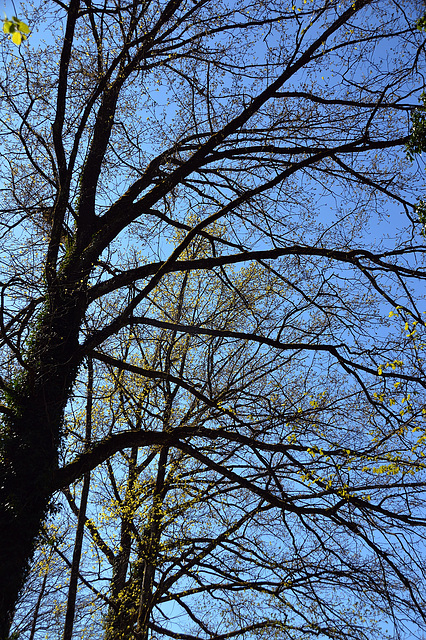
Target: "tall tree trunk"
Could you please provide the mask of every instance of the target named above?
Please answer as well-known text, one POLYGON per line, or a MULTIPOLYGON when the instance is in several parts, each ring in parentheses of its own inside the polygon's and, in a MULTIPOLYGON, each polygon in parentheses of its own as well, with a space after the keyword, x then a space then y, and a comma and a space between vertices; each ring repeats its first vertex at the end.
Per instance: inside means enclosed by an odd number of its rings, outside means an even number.
MULTIPOLYGON (((109 607, 106 624, 105 640, 114 640, 129 636, 132 622, 132 610, 134 607, 134 598, 132 593, 129 594, 126 588, 127 579, 132 543, 130 520, 123 517, 121 526, 120 539, 120 550, 116 556, 113 567, 113 574, 111 582, 111 590, 110 599, 114 604, 109 607)), ((138 450, 135 446, 130 453, 127 487, 124 502, 126 503, 128 497, 132 498, 135 480, 137 476, 135 469, 137 461, 138 450)))
MULTIPOLYGON (((86 514, 90 483, 90 472, 87 472, 84 476, 77 526, 71 569, 70 580, 64 629, 63 640, 71 640, 73 630, 79 571, 82 549, 86 514)), ((88 383, 87 388, 86 413, 85 451, 89 447, 91 438, 93 395, 93 363, 91 357, 88 360, 88 383)))
MULTIPOLYGON (((138 551, 138 558, 134 564, 132 575, 127 579, 124 571, 120 574, 118 565, 114 570, 113 587, 111 597, 117 605, 110 608, 107 620, 105 640, 120 640, 124 638, 133 638, 139 640, 148 640, 149 624, 153 603, 154 579, 160 545, 162 514, 162 507, 167 488, 165 481, 165 476, 169 447, 163 447, 160 452, 157 473, 156 483, 154 489, 152 507, 148 516, 148 522, 143 532, 141 541, 138 551)), ((129 560, 129 553, 127 553, 127 560, 129 560)))
POLYGON ((0 640, 7 640, 17 600, 31 561, 41 525, 48 511, 52 494, 52 481, 57 465, 63 415, 64 409, 78 369, 78 334, 85 300, 78 287, 70 294, 65 287, 58 284, 55 293, 49 299, 34 331, 23 371, 12 382, 8 397, 10 413, 3 419, 1 443, 0 476, 1 493, 0 518, 0 640))
POLYGON ((160 452, 152 510, 150 516, 150 521, 144 533, 144 549, 142 549, 143 570, 141 578, 140 597, 136 625, 135 638, 138 640, 148 640, 149 627, 149 623, 154 602, 154 582, 155 570, 157 565, 161 536, 161 525, 163 518, 162 509, 164 500, 167 490, 167 486, 165 482, 165 477, 169 450, 168 447, 163 447, 160 452))

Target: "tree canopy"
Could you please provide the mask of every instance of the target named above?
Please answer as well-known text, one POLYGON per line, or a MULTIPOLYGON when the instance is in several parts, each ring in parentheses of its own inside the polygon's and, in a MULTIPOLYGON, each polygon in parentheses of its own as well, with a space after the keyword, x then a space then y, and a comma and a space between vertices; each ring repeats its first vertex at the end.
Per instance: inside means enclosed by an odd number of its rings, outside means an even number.
POLYGON ((419 637, 426 629, 424 576, 425 418, 425 250, 420 200, 424 194, 420 111, 413 112, 424 89, 425 34, 415 26, 423 7, 407 0, 300 0, 293 5, 273 0, 158 0, 101 2, 45 0, 12 21, 1 43, 1 203, 0 416, 0 638, 64 638, 225 640, 233 638, 351 639, 419 637))

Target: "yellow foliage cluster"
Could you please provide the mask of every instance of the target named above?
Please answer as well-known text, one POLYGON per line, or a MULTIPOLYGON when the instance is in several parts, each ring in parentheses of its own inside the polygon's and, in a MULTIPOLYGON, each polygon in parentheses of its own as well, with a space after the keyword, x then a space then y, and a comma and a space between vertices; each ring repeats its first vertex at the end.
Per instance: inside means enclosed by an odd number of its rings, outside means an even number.
POLYGON ((8 34, 14 44, 18 46, 27 39, 27 35, 31 32, 27 24, 13 15, 9 21, 6 16, 4 20, 3 31, 4 33, 8 34))

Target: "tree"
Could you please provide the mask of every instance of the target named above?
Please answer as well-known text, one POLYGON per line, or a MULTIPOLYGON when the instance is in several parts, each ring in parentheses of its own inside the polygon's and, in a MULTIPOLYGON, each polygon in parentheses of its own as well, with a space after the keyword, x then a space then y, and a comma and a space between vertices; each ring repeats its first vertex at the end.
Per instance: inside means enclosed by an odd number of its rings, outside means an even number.
MULTIPOLYGON (((374 478, 374 495, 396 499, 400 491, 394 448, 402 433, 374 446, 371 435, 367 440, 370 462, 359 441, 355 456, 337 447, 331 462, 311 444, 321 440, 320 428, 334 431, 334 438, 348 440, 345 412, 353 412, 354 438, 362 436, 362 425, 372 411, 358 396, 311 391, 312 374, 302 382, 292 372, 285 355, 253 353, 250 345, 216 339, 200 344, 200 339, 158 329, 144 335, 138 328, 122 347, 124 351, 132 343, 131 371, 118 373, 116 366, 97 371, 91 421, 99 435, 120 431, 124 422, 133 430, 146 432, 197 426, 198 435, 213 422, 223 423, 227 415, 209 415, 204 402, 187 394, 178 380, 205 380, 223 409, 230 406, 240 417, 247 406, 252 430, 256 419, 256 447, 241 447, 246 429, 240 426, 237 443, 224 439, 218 429, 214 442, 197 444, 198 462, 171 447, 153 447, 146 456, 136 448, 122 452, 92 474, 93 489, 86 526, 93 548, 86 542, 86 556, 79 569, 81 584, 76 637, 97 637, 105 632, 107 638, 147 637, 148 629, 157 637, 174 637, 173 633, 185 631, 187 637, 217 636, 284 634, 290 637, 317 635, 319 624, 325 637, 361 637, 367 620, 373 634, 379 635, 378 619, 387 611, 398 617, 404 609, 404 592, 391 582, 389 572, 375 563, 371 550, 359 538, 367 524, 372 527, 372 513, 367 519, 357 515, 352 506, 341 504, 338 515, 349 518, 330 527, 331 514, 324 516, 324 510, 347 494, 351 475, 351 490, 366 497, 366 474, 374 478), (241 484, 251 473, 256 487, 269 482, 299 498, 298 513, 288 506, 286 514, 241 484), (166 369, 170 379, 149 379, 141 386, 136 362, 152 371, 164 366, 180 370, 179 377, 166 369), (287 456, 279 455, 285 447, 268 449, 268 444, 285 440, 287 456), (190 621, 182 620, 181 610, 190 612, 190 621), (337 592, 331 600, 328 591, 333 585, 337 592), (174 624, 169 623, 171 602, 174 624), (215 471, 222 466, 229 476, 215 471), (286 375, 276 380, 276 370, 286 375), (208 376, 202 369, 209 362, 208 376), (329 490, 323 491, 326 477, 329 490)), ((243 322, 246 305, 215 284, 216 276, 193 274, 169 281, 157 291, 156 305, 177 322, 188 322, 200 309, 193 302, 202 289, 203 311, 208 304, 211 319, 243 322), (215 295, 221 304, 219 313, 212 313, 215 295)), ((62 636, 63 616, 67 607, 68 587, 56 587, 56 570, 45 587, 44 616, 39 629, 53 638, 62 636)), ((74 411, 67 440, 71 453, 80 446, 87 410, 74 411)), ((62 516, 54 547, 62 557, 73 544, 74 535, 67 534, 68 520, 62 516)), ((238 293, 247 292, 248 285, 261 296, 266 288, 259 285, 254 268, 238 276, 238 293)), ((374 535, 393 536, 388 511, 384 520, 376 518, 374 535)), ((78 487, 64 490, 75 517, 80 521, 78 487)), ((404 483, 407 491, 422 491, 417 480, 404 483)), ((413 462, 399 456, 398 464, 414 472, 413 462)), ((31 617, 16 626, 22 631, 33 622, 31 617)), ((28 591, 23 596, 23 612, 27 611, 28 591)), ((44 558, 53 546, 45 543, 44 558)), ((39 589, 45 584, 43 575, 39 576, 39 589)))
MULTIPOLYGON (((336 521, 332 530, 323 512, 333 494, 340 499, 349 489, 342 475, 335 476, 336 463, 348 476, 353 465, 358 473, 352 477, 352 488, 365 495, 366 456, 362 449, 348 462, 348 452, 337 449, 331 462, 308 445, 318 441, 320 425, 329 432, 334 420, 335 438, 349 439, 340 417, 351 405, 354 416, 353 428, 369 415, 369 407, 346 396, 323 392, 314 397, 291 370, 285 355, 253 353, 251 345, 225 341, 220 337, 209 341, 161 329, 145 334, 138 327, 122 346, 123 354, 132 343, 132 355, 126 359, 134 370, 117 374, 117 367, 96 370, 97 389, 87 395, 94 400, 89 421, 99 435, 120 431, 124 423, 134 431, 168 431, 196 426, 199 434, 213 423, 226 421, 226 415, 210 415, 203 401, 188 394, 179 380, 205 380, 205 388, 196 387, 203 395, 210 387, 209 399, 242 415, 247 406, 252 430, 256 419, 256 448, 241 447, 246 428, 239 426, 239 442, 225 441, 218 430, 214 442, 197 444, 198 459, 168 447, 153 447, 146 456, 135 447, 120 454, 92 473, 92 490, 86 523, 89 539, 79 571, 82 588, 77 605, 76 637, 97 637, 104 633, 107 638, 147 637, 149 629, 157 637, 173 637, 173 632, 186 630, 186 637, 202 637, 206 632, 221 637, 284 633, 292 637, 317 635, 320 622, 325 637, 356 637, 366 619, 375 634, 381 633, 376 621, 388 609, 398 615, 403 607, 403 593, 394 585, 386 584, 390 574, 380 571, 366 545, 361 555, 358 527, 367 524, 348 507, 338 510, 349 518, 340 528, 336 521), (297 514, 289 509, 287 515, 241 484, 251 472, 257 486, 272 482, 310 504, 297 514), (170 379, 147 379, 142 387, 136 362, 152 371, 165 366, 170 379), (286 440, 290 461, 276 449, 268 452, 267 444, 286 440), (234 472, 230 478, 211 470, 211 464, 234 472), (331 483, 326 495, 321 477, 314 477, 317 470, 331 483), (332 601, 327 591, 332 585, 339 588, 332 601), (183 620, 181 611, 190 613, 190 621, 183 620), (172 602, 174 625, 168 622, 172 602), (375 597, 375 611, 371 610, 371 597, 375 597), (276 370, 286 375, 276 380, 276 370), (330 564, 329 554, 339 561, 330 564), (315 534, 323 538, 319 547, 315 534)), ((195 321, 201 305, 193 302, 201 299, 204 314, 208 305, 211 321, 244 322, 245 305, 234 289, 232 296, 213 275, 192 274, 170 278, 158 289, 155 304, 177 323, 195 321)), ((39 578, 39 590, 44 586, 43 613, 38 627, 51 638, 60 637, 69 595, 67 584, 57 585, 57 568, 45 585, 43 572, 39 578)), ((400 492, 400 482, 389 484, 389 476, 399 475, 388 457, 396 438, 375 448, 374 465, 381 477, 374 482, 374 491, 390 499, 394 491, 400 492)), ((255 291, 261 297, 266 289, 258 279, 266 274, 253 267, 231 277, 240 295, 255 291)), ((74 410, 67 439, 70 454, 81 446, 81 434, 86 432, 87 409, 74 410)), ((61 560, 73 545, 74 536, 62 512, 54 546, 61 560)), ((81 522, 79 487, 64 490, 73 515, 81 522)), ((390 520, 385 529, 378 518, 374 531, 391 535, 390 520)), ((20 620, 16 628, 24 632, 34 621, 29 617, 20 620)), ((52 551, 52 541, 42 546, 44 558, 52 551)), ((27 613, 28 590, 23 596, 23 613, 27 613)), ((400 457, 399 464, 414 466, 400 457)))
MULTIPOLYGON (((229 617, 221 637, 280 633, 362 638, 369 628, 347 612, 332 616, 333 598, 324 596, 334 585, 355 590, 363 603, 380 593, 382 611, 396 622, 406 616, 424 620, 419 557, 411 550, 424 524, 418 512, 424 488, 422 314, 417 295, 424 278, 424 246, 411 239, 410 228, 395 234, 399 211, 413 212, 417 193, 416 174, 403 158, 413 97, 421 92, 424 38, 415 27, 412 3, 314 1, 287 7, 273 3, 183 2, 94 4, 89 1, 39 5, 33 21, 53 30, 52 41, 27 52, 4 41, 2 96, 3 171, 2 380, 0 619, 2 639, 8 637, 14 610, 55 491, 63 488, 73 504, 72 483, 106 463, 111 479, 122 472, 131 495, 134 467, 144 455, 148 472, 156 477, 149 519, 150 563, 142 553, 130 573, 130 555, 120 584, 141 586, 140 561, 151 567, 145 586, 151 594, 160 554, 157 511, 176 473, 199 475, 208 488, 200 497, 200 511, 213 509, 215 491, 229 496, 228 520, 237 522, 238 499, 247 501, 245 545, 256 528, 261 531, 255 544, 266 570, 277 574, 267 592, 265 572, 249 580, 236 568, 224 601, 229 617), (72 410, 77 411, 83 364, 95 362, 95 380, 106 366, 116 378, 110 415, 120 415, 131 403, 134 419, 115 421, 111 433, 87 431, 87 419, 76 425, 79 443, 68 451, 72 410), (165 408, 155 428, 137 426, 137 393, 127 390, 127 374, 154 383, 165 397, 172 387, 205 416, 201 424, 181 422, 168 429, 165 408), (189 374, 183 363, 185 336, 196 341, 200 354, 217 340, 221 344, 222 376, 228 373, 225 352, 230 357, 230 396, 222 399, 211 385, 210 356, 189 374), (201 282, 182 320, 169 314, 166 299, 177 277, 201 282), (289 565, 260 551, 268 535, 281 529, 290 537, 293 556, 289 565), (271 625, 256 626, 257 609, 249 609, 241 589, 246 582, 268 614, 271 625), (175 361, 164 345, 151 363, 145 354, 156 331, 165 336, 158 344, 180 346, 175 361), (213 282, 225 302, 209 305, 209 282, 213 282), (126 470, 121 470, 116 456, 125 456, 126 470), (312 615, 301 613, 309 599, 312 615)), ((150 606, 131 631, 136 638, 160 632, 150 606)), ((206 623, 191 603, 188 615, 197 616, 198 637, 218 637, 207 614, 206 623)), ((211 551, 216 575, 222 557, 237 558, 237 542, 211 551)), ((109 621, 118 595, 119 569, 113 569, 109 621)), ((254 571, 251 557, 239 550, 246 575, 254 571)), ((175 633, 163 620, 160 633, 175 633)), ((71 572, 78 577, 78 552, 71 572)), ((184 495, 186 488, 176 481, 176 492, 184 495)))

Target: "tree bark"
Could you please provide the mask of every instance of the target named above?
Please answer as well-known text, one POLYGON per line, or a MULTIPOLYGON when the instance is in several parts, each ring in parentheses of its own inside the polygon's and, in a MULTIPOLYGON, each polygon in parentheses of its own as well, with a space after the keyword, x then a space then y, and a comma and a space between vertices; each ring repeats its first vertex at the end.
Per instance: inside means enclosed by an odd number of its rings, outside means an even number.
POLYGON ((63 413, 79 366, 78 337, 84 303, 79 288, 75 287, 70 293, 58 283, 55 294, 50 297, 34 331, 33 343, 29 345, 25 370, 16 378, 8 394, 10 412, 4 420, 1 448, 0 477, 1 485, 0 523, 0 640, 7 640, 15 606, 32 558, 42 522, 50 509, 54 474, 58 465, 58 450, 60 442, 63 413))

